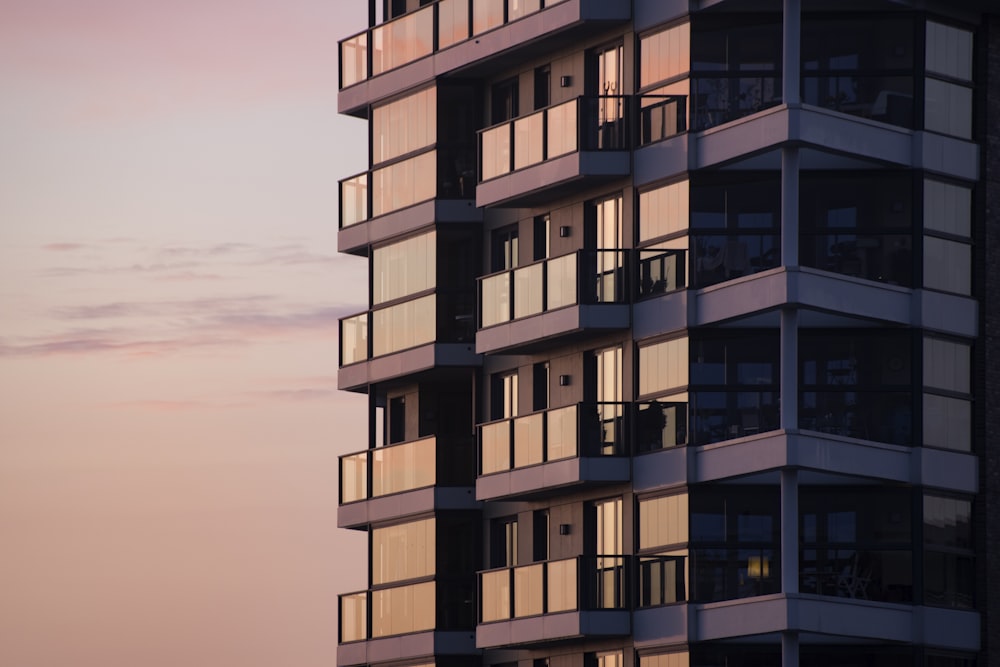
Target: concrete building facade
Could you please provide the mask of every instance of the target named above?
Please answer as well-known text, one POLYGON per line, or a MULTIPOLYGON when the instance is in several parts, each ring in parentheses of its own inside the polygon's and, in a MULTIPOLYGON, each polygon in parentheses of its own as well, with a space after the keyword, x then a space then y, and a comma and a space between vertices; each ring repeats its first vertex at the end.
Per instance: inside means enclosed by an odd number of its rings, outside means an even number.
POLYGON ((369 170, 340 181, 339 250, 369 260, 368 310, 340 321, 340 388, 368 396, 369 441, 341 459, 339 526, 369 534, 369 580, 340 598, 338 666, 720 667, 897 665, 947 667, 1000 664, 997 503, 1000 499, 1000 309, 1000 13, 989 1, 967 0, 369 0, 369 27, 340 42, 340 112, 368 121, 369 170))

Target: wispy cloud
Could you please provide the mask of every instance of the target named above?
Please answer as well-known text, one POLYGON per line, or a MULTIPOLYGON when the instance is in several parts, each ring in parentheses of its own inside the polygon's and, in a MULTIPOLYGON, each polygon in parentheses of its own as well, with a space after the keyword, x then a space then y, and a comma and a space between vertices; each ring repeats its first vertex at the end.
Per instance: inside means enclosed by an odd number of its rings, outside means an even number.
POLYGON ((49 251, 62 252, 72 251, 86 248, 86 244, 65 242, 59 242, 55 243, 50 243, 42 246, 42 249, 49 251))
POLYGON ((274 400, 293 402, 300 402, 330 399, 338 394, 335 383, 328 387, 311 387, 295 389, 282 389, 253 392, 252 395, 274 400))
POLYGON ((109 338, 75 337, 60 337, 41 341, 21 343, 12 343, 0 341, 0 357, 22 357, 86 356, 105 353, 115 353, 133 357, 159 357, 197 348, 220 347, 233 347, 245 345, 247 341, 237 338, 229 338, 205 336, 190 336, 192 337, 136 340, 124 340, 109 338))

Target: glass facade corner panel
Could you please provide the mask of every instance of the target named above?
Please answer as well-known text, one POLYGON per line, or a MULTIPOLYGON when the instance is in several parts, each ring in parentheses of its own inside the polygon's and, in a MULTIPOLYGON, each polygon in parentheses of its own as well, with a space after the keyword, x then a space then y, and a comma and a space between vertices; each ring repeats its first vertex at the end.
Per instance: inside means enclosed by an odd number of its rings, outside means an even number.
POLYGON ((376 305, 431 289, 436 286, 436 255, 437 237, 434 231, 385 246, 375 248, 372 253, 372 303, 376 305))
POLYGON ((639 514, 639 549, 647 549, 688 542, 688 497, 686 493, 649 499, 640 500, 638 508, 639 514))
POLYGON ((473 34, 477 35, 497 27, 503 25, 506 0, 478 0, 472 3, 473 11, 473 34))
POLYGON ((468 0, 441 0, 438 4, 438 48, 443 49, 469 38, 469 5, 468 0))
POLYGON ((965 295, 971 294, 971 283, 972 249, 969 244, 928 236, 924 236, 924 287, 936 290, 965 295))
POLYGON ((925 61, 926 71, 964 81, 971 81, 973 76, 973 34, 969 31, 928 20, 926 27, 926 42, 925 61))
POLYGON ((578 586, 577 559, 560 560, 547 562, 547 580, 545 589, 547 598, 547 613, 555 613, 574 610, 578 609, 578 586))
POLYGON ((357 641, 362 641, 368 639, 367 620, 367 610, 368 596, 367 591, 340 596, 340 607, 339 611, 340 627, 340 641, 343 643, 357 641))
POLYGON ((366 32, 340 42, 341 86, 343 88, 356 84, 368 78, 368 33, 366 32))
POLYGON ((341 504, 367 499, 368 495, 367 473, 368 469, 368 451, 345 456, 340 459, 340 500, 341 504))
POLYGON ((376 497, 432 486, 436 483, 436 439, 432 437, 407 443, 373 449, 369 453, 372 464, 372 495, 376 497))
POLYGON ((544 283, 544 263, 537 263, 514 270, 514 318, 517 319, 541 313, 545 310, 543 301, 544 293, 543 287, 544 283))
POLYGON ((640 192, 639 197, 639 241, 646 241, 682 232, 688 229, 689 207, 689 181, 685 180, 640 192))
POLYGON ((480 474, 484 475, 511 469, 511 426, 508 420, 483 425, 480 430, 480 474))
POLYGON ((513 121, 514 135, 514 170, 540 163, 544 160, 544 114, 536 113, 513 121))
POLYGON ((545 286, 546 290, 545 298, 547 311, 562 307, 576 304, 578 300, 577 289, 577 254, 570 254, 547 261, 545 286))
POLYGON ((371 591, 372 622, 372 638, 377 638, 410 633, 433 630, 435 626, 436 614, 428 612, 435 609, 435 582, 427 582, 413 585, 371 591))
POLYGON ((409 13, 372 29, 373 52, 372 65, 372 75, 377 75, 431 54, 433 50, 434 10, 432 5, 409 13))
POLYGON ((341 365, 347 365, 363 361, 368 359, 368 312, 340 320, 341 365))
POLYGON ((574 99, 549 108, 545 110, 546 122, 546 158, 550 159, 577 151, 578 147, 578 101, 574 99))
POLYGON ((514 598, 515 602, 514 617, 523 617, 544 614, 544 563, 530 565, 514 568, 513 572, 514 582, 514 598))
POLYGON ((544 459, 544 438, 543 434, 544 422, 544 413, 536 413, 525 417, 515 418, 514 423, 514 468, 520 468, 542 463, 544 459))
POLYGON ((432 145, 437 141, 437 88, 431 87, 408 96, 373 108, 371 121, 372 163, 376 165, 432 145))
POLYGON ((486 623, 511 619, 511 579, 509 570, 504 569, 481 573, 480 577, 481 585, 481 622, 486 623))
POLYGON ((434 518, 379 528, 374 528, 371 532, 371 543, 370 556, 372 584, 378 585, 435 575, 436 568, 436 523, 434 518))
POLYGON ((578 407, 575 405, 551 410, 545 413, 546 423, 546 460, 551 461, 574 457, 578 451, 578 432, 577 428, 578 412, 578 407))
POLYGON ((972 450, 971 402, 965 399, 955 398, 926 393, 923 396, 923 445, 928 446, 967 452, 972 450))
POLYGON ((481 136, 481 180, 485 181, 508 173, 512 170, 511 159, 511 124, 504 124, 482 131, 481 136))
POLYGON ((369 175, 366 173, 344 180, 340 182, 341 208, 340 227, 345 228, 369 219, 368 202, 368 181, 369 175))
POLYGON ((923 219, 924 229, 969 238, 971 234, 972 200, 972 189, 931 179, 924 179, 924 202, 923 219))
POLYGON ((965 139, 972 138, 973 92, 971 88, 927 77, 925 81, 924 111, 925 115, 925 129, 965 139))
POLYGON ((690 23, 684 23, 640 38, 640 62, 639 66, 640 88, 644 88, 686 73, 690 68, 690 23))
POLYGON ((436 333, 436 295, 430 295, 418 299, 378 310, 372 311, 373 345, 373 356, 380 356, 434 342, 436 333))
POLYGON ((437 183, 437 151, 430 151, 409 159, 372 171, 372 215, 375 217, 435 198, 437 183))

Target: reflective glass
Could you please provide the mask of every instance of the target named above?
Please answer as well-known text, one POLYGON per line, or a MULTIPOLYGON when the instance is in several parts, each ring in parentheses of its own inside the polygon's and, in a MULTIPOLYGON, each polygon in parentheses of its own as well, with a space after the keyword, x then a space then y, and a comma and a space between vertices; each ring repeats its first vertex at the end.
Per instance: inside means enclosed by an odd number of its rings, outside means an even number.
POLYGON ((544 158, 544 136, 543 131, 544 113, 536 113, 513 121, 514 127, 514 168, 519 169, 542 162, 544 158))
POLYGON ((372 171, 372 213, 375 217, 431 199, 436 195, 436 176, 437 156, 435 150, 415 157, 372 171))
POLYGON ((511 618, 510 599, 510 570, 505 569, 481 573, 481 620, 485 623, 511 618))
POLYGON ((578 135, 578 107, 577 100, 573 99, 560 105, 548 108, 544 112, 547 116, 547 158, 550 159, 579 150, 577 141, 578 135))
POLYGON ((373 108, 371 125, 372 135, 372 161, 375 165, 431 145, 436 142, 437 112, 437 91, 433 86, 398 100, 373 108))
POLYGON ((924 228, 965 237, 971 237, 972 190, 969 188, 930 179, 924 179, 924 228))
POLYGON ((569 254, 561 257, 552 259, 547 261, 546 294, 546 310, 552 310, 577 303, 577 254, 569 254))
POLYGON ((652 297, 674 291, 685 286, 686 282, 686 256, 687 236, 682 238, 661 242, 665 246, 678 246, 677 249, 670 248, 644 249, 638 250, 638 264, 639 278, 637 296, 641 298, 652 297))
POLYGON ((473 4, 473 34, 477 35, 503 24, 504 20, 504 11, 506 0, 476 0, 473 4))
POLYGON ((929 236, 924 236, 924 287, 937 290, 966 295, 971 294, 971 275, 972 249, 970 245, 929 236))
POLYGON ((367 79, 367 58, 368 34, 364 33, 342 42, 340 50, 341 58, 341 87, 346 87, 367 79))
POLYGON ((379 356, 434 342, 436 329, 436 295, 430 295, 416 300, 373 311, 373 356, 379 356))
POLYGON ((340 459, 341 468, 340 487, 340 503, 348 503, 368 498, 367 480, 368 452, 362 452, 354 455, 345 456, 340 459))
POLYGON ((345 642, 358 641, 367 639, 367 591, 353 594, 340 596, 340 641, 345 642))
POLYGON ((364 313, 341 321, 340 331, 341 337, 341 365, 347 365, 368 359, 368 314, 364 313))
POLYGON ((434 288, 436 283, 436 232, 432 232, 374 249, 372 263, 372 301, 375 305, 434 288))
POLYGON ((684 231, 688 228, 689 204, 689 182, 685 180, 639 193, 639 234, 641 242, 684 231))
POLYGON ((508 4, 508 22, 541 10, 541 0, 507 0, 508 4))
POLYGON ((381 528, 374 528, 371 532, 371 546, 370 556, 372 584, 376 585, 434 575, 436 570, 436 540, 435 520, 432 518, 381 528))
POLYGON ((686 23, 652 34, 640 38, 640 87, 643 88, 685 73, 690 69, 690 24, 686 23))
POLYGON ((969 31, 928 20, 926 27, 926 68, 928 72, 932 72, 960 80, 971 81, 973 73, 973 34, 969 31))
POLYGON ((343 180, 340 185, 341 199, 341 219, 340 224, 341 228, 353 225, 368 219, 368 173, 343 180))
POLYGON ((481 301, 482 305, 481 322, 481 327, 487 327, 511 320, 510 309, 511 272, 505 272, 481 280, 481 301))
POLYGON ((639 656, 639 667, 689 667, 690 663, 689 653, 685 651, 648 656, 639 656))
POLYGON ((545 414, 547 422, 547 443, 546 460, 551 461, 577 456, 577 405, 551 410, 545 414))
POLYGON ((433 7, 429 6, 420 10, 409 13, 373 29, 373 76, 395 68, 432 53, 433 43, 433 7))
POLYGON ((973 92, 971 88, 946 82, 928 77, 925 81, 925 129, 970 140, 972 134, 972 122, 973 92))
POLYGON ((442 0, 438 3, 439 21, 438 49, 442 49, 469 38, 469 33, 468 19, 469 5, 468 0, 442 0))
POLYGON ((688 497, 686 493, 644 500, 639 501, 639 548, 644 549, 688 542, 688 497))
POLYGON ((553 613, 578 609, 577 592, 577 559, 572 559, 547 562, 547 613, 553 613))
POLYGON ((961 549, 973 549, 972 530, 972 505, 971 500, 949 497, 925 495, 923 503, 924 513, 924 543, 961 549))
POLYGON ((510 440, 510 421, 505 421, 483 425, 481 429, 481 474, 488 474, 511 469, 510 440))
POLYGON ((538 464, 543 462, 543 435, 544 413, 536 413, 531 415, 514 419, 514 467, 519 468, 538 464))
POLYGON ((408 586, 372 591, 371 595, 372 605, 372 637, 375 638, 422 631, 433 630, 435 623, 435 614, 427 612, 435 608, 435 586, 434 581, 408 586))
POLYGON ((925 386, 966 394, 970 393, 971 385, 971 348, 968 344, 937 338, 925 337, 923 352, 923 382, 925 386))
POLYGON ((639 348, 639 395, 645 395, 683 386, 688 384, 689 349, 687 338, 679 338, 639 348))
POLYGON ((370 455, 372 462, 372 496, 376 497, 435 485, 436 478, 436 441, 434 437, 413 442, 370 450, 370 455))
POLYGON ((514 569, 514 617, 521 617, 539 615, 544 612, 543 600, 544 563, 539 563, 532 565, 519 567, 514 569))
POLYGON ((968 452, 973 448, 972 446, 971 401, 925 393, 923 397, 923 445, 968 452))
POLYGON ((514 270, 514 319, 520 318, 541 313, 543 309, 543 279, 544 263, 537 263, 514 270))
POLYGON ((481 148, 482 170, 481 180, 487 180, 510 172, 511 168, 510 160, 511 156, 511 123, 504 124, 481 132, 481 148))

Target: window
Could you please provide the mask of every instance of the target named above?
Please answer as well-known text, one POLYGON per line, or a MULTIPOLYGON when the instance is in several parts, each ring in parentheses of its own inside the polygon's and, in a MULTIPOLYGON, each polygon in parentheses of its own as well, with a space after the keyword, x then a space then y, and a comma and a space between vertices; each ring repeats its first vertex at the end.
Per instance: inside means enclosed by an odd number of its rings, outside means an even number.
POLYGON ((518 415, 518 376, 516 372, 496 374, 492 376, 492 385, 491 389, 492 397, 491 420, 510 419, 518 415))
POLYGON ((534 217, 533 252, 533 260, 538 261, 548 258, 550 254, 550 216, 546 214, 534 217))
POLYGON ((689 202, 689 182, 685 180, 644 191, 639 193, 638 237, 641 242, 671 235, 688 230, 689 202))
POLYGON ((971 452, 972 438, 971 365, 971 346, 966 343, 925 336, 923 355, 923 445, 971 452))
POLYGON ((492 520, 491 525, 491 568, 505 568, 513 567, 518 564, 518 523, 516 515, 492 520))
POLYGON ((639 548, 644 550, 659 547, 684 543, 688 542, 688 494, 678 494, 669 496, 640 500, 638 505, 639 521, 639 548))
POLYGON ((686 74, 690 68, 690 24, 683 23, 640 38, 640 87, 645 88, 686 74))
POLYGON ((678 652, 653 655, 644 655, 640 656, 638 661, 639 667, 689 667, 690 663, 689 653, 685 652, 678 652))
POLYGON ((539 110, 549 106, 550 102, 551 72, 551 67, 548 65, 534 69, 534 109, 539 110))
POLYGON ((928 20, 926 27, 926 46, 925 65, 926 71, 924 105, 926 129, 967 139, 972 138, 972 113, 973 101, 972 80, 973 34, 969 31, 928 20))
POLYGON ((435 575, 436 543, 435 534, 435 519, 432 518, 383 528, 374 528, 371 533, 371 571, 372 585, 378 585, 435 575))
POLYGON ((518 230, 516 225, 493 231, 492 237, 492 271, 496 272, 518 267, 518 230))
POLYGON ((643 396, 660 393, 673 389, 679 389, 687 386, 688 382, 689 347, 688 338, 684 337, 645 346, 638 349, 638 369, 639 395, 643 396))
POLYGON ((372 264, 372 303, 376 305, 434 288, 436 284, 436 233, 432 232, 374 249, 372 264))
POLYGON ((371 124, 372 132, 371 146, 372 164, 376 165, 432 145, 436 142, 437 110, 437 90, 432 87, 392 102, 373 107, 371 124))
POLYGON ((545 510, 535 510, 533 513, 533 559, 535 562, 548 560, 550 556, 550 516, 549 512, 546 508, 545 510))
POLYGON ((546 410, 549 406, 550 367, 548 362, 540 362, 533 365, 533 385, 532 389, 533 411, 546 410))

